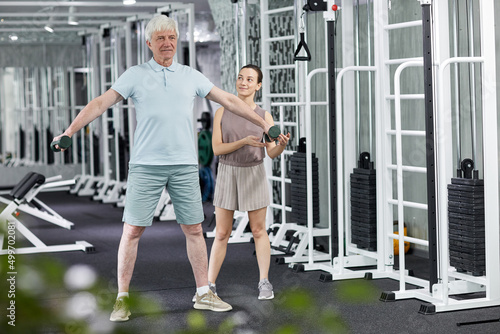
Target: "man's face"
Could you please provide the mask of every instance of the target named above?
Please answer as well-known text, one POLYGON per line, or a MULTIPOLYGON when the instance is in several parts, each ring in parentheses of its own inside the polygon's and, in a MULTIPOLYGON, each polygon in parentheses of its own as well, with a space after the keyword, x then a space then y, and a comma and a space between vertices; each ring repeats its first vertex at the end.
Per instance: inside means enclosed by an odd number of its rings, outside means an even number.
POLYGON ((157 31, 153 33, 150 41, 147 41, 147 44, 151 51, 153 52, 154 58, 157 62, 161 62, 173 59, 176 52, 177 42, 177 36, 174 30, 169 30, 167 31, 157 31))

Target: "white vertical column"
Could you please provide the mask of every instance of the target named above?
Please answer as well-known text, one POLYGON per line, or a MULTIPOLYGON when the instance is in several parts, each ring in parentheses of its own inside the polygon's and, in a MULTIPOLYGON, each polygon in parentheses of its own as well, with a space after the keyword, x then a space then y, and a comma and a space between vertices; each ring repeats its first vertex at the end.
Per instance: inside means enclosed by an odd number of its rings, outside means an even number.
MULTIPOLYGON (((450 72, 447 68, 440 77, 436 70, 434 74, 436 85, 440 93, 434 92, 434 100, 438 103, 435 107, 435 119, 436 125, 435 130, 436 191, 436 208, 437 212, 436 219, 437 237, 438 279, 441 279, 446 287, 440 291, 444 294, 440 296, 447 304, 448 293, 447 289, 448 279, 449 257, 448 226, 448 194, 447 185, 451 182, 455 169, 453 163, 452 121, 451 90, 450 72)), ((450 57, 450 52, 449 48, 450 42, 450 30, 448 1, 433 1, 432 5, 433 27, 433 55, 434 63, 442 66, 444 61, 450 57)))
POLYGON ((392 265, 394 264, 393 253, 393 240, 387 237, 388 234, 393 232, 393 209, 388 200, 392 193, 392 170, 387 168, 392 162, 391 149, 392 145, 390 136, 387 132, 391 127, 391 116, 390 118, 391 103, 387 98, 390 94, 390 70, 386 63, 389 59, 389 35, 388 30, 384 27, 388 26, 388 5, 387 1, 381 0, 374 0, 373 4, 374 30, 374 63, 377 68, 375 79, 375 147, 377 154, 375 166, 378 171, 376 175, 377 193, 377 240, 379 240, 377 246, 378 253, 377 264, 379 271, 385 270, 392 271, 392 265))
POLYGON ((483 0, 479 2, 480 6, 480 18, 481 54, 484 58, 484 63, 482 68, 483 92, 482 100, 483 122, 484 177, 485 181, 484 188, 485 211, 486 243, 487 296, 491 299, 496 299, 500 298, 500 286, 498 283, 500 279, 500 258, 499 237, 500 233, 499 226, 499 180, 498 175, 499 171, 498 156, 497 102, 496 93, 496 65, 495 60, 496 56, 495 43, 495 16, 494 0, 483 0))

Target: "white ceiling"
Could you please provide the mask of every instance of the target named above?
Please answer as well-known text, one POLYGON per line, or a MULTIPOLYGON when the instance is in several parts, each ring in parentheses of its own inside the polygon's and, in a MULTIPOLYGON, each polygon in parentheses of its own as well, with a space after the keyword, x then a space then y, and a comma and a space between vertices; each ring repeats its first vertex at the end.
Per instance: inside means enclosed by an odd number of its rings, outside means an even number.
POLYGON ((137 15, 155 13, 157 9, 176 3, 194 3, 195 13, 211 12, 207 0, 178 0, 170 1, 148 0, 137 0, 135 5, 123 5, 122 0, 92 0, 78 1, 66 0, 44 1, 16 0, 16 1, 0 0, 0 43, 80 43, 79 33, 86 31, 98 29, 101 25, 118 21, 125 21, 127 17, 131 17, 137 15), (79 23, 78 25, 68 25, 68 19, 71 11, 75 11, 73 15, 79 23), (54 29, 53 33, 48 32, 43 27, 48 24, 54 29), (18 36, 18 40, 14 42, 9 38, 13 35, 18 36))

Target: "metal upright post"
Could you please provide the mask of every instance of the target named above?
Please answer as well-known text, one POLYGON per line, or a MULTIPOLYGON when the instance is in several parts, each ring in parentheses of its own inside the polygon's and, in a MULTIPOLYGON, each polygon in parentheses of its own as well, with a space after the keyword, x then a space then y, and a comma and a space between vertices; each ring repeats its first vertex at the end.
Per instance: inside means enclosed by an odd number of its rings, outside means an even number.
POLYGON ((327 57, 328 79, 328 93, 329 97, 328 101, 330 136, 330 164, 331 168, 330 173, 330 187, 331 233, 331 251, 332 261, 339 254, 338 217, 337 179, 337 153, 336 140, 337 136, 336 117, 336 73, 335 42, 336 34, 335 30, 336 8, 335 1, 329 0, 327 6, 327 11, 323 14, 326 20, 327 30, 327 57))
POLYGON ((427 203, 429 253, 430 266, 429 287, 431 293, 432 291, 432 286, 438 282, 437 236, 436 217, 436 186, 435 163, 434 123, 433 67, 432 36, 432 27, 431 0, 421 0, 422 12, 423 48, 424 80, 425 110, 426 146, 427 187, 427 203))

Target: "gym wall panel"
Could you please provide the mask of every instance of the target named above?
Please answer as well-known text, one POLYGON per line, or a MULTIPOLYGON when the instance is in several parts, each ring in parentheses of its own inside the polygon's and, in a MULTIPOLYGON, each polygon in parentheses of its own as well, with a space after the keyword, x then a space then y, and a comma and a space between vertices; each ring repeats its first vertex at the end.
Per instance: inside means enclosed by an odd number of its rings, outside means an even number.
POLYGON ((24 166, 19 166, 15 168, 0 165, 0 186, 12 186, 19 182, 27 173, 32 172, 36 172, 41 174, 48 178, 48 177, 57 176, 61 175, 62 180, 68 180, 72 179, 81 172, 81 166, 76 164, 66 165, 44 165, 36 164, 38 165, 24 166))
POLYGON ((55 67, 59 66, 64 67, 81 67, 84 63, 84 54, 85 48, 79 41, 75 44, 31 44, 9 45, 1 45, 0 67, 55 67))

